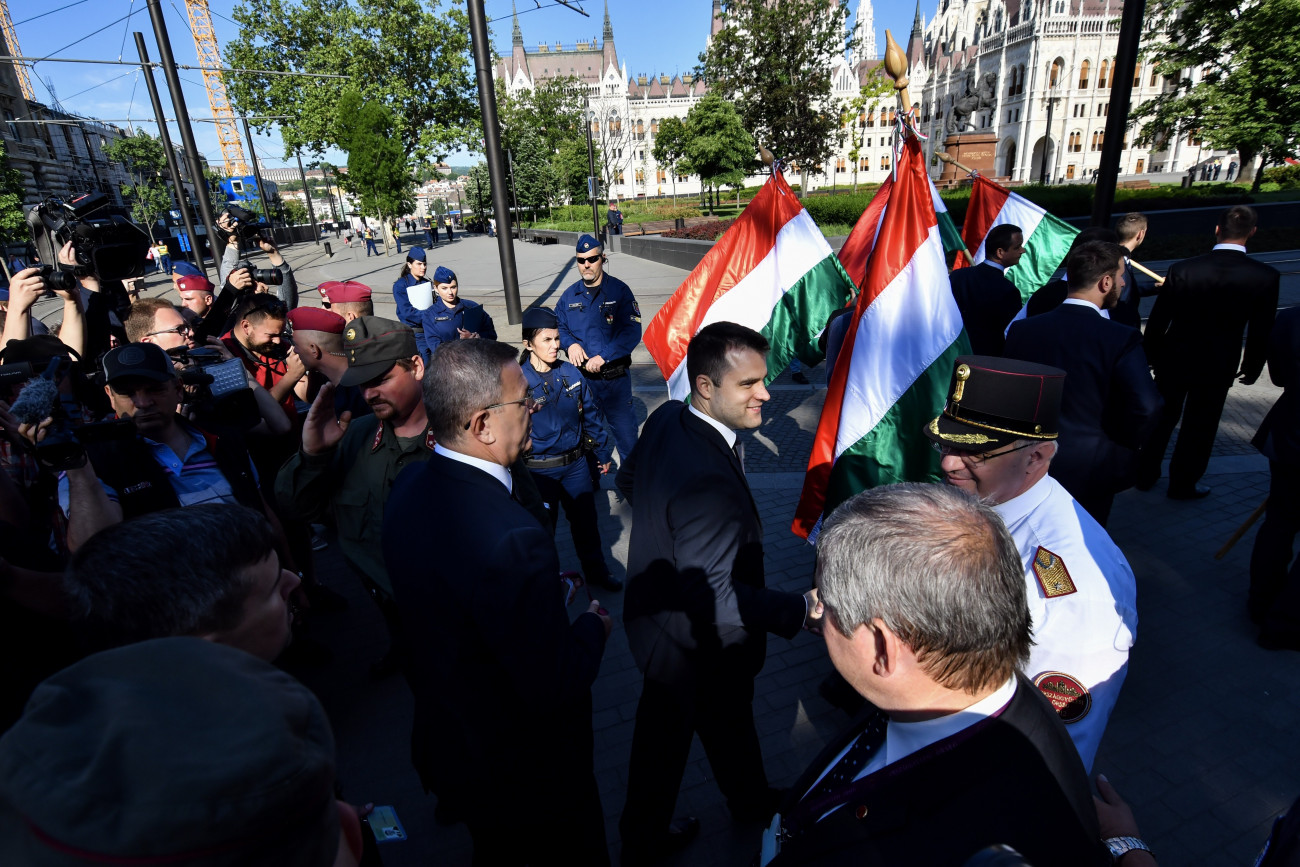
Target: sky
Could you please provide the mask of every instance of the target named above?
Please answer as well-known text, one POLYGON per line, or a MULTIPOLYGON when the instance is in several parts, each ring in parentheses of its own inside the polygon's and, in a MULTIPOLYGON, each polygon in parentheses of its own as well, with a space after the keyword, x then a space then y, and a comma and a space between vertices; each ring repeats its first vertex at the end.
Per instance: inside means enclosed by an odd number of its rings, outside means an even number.
MULTIPOLYGON (((66 110, 123 126, 136 125, 156 135, 158 131, 139 70, 125 66, 60 62, 56 59, 138 60, 132 32, 143 31, 151 60, 159 59, 145 0, 7 0, 23 56, 52 58, 36 65, 32 83, 38 102, 53 103, 47 80, 66 110)), ((629 75, 686 72, 695 66, 710 26, 711 0, 657 0, 652 3, 610 0, 609 7, 619 58, 629 75)), ((604 6, 600 0, 570 0, 590 17, 549 0, 515 0, 526 47, 542 42, 571 44, 601 36, 604 6)), ((197 65, 197 57, 182 0, 160 0, 177 64, 197 65)), ((915 4, 896 0, 875 6, 878 51, 883 52, 885 27, 904 45, 914 17, 915 4)), ((508 53, 511 46, 511 0, 485 0, 492 44, 499 52, 508 53)), ((199 70, 178 70, 190 117, 211 118, 211 112, 199 70)), ((239 0, 208 0, 219 43, 235 36, 238 27, 231 18, 239 0)), ((257 156, 268 169, 297 165, 285 159, 279 135, 255 136, 257 156)), ((197 146, 215 168, 223 161, 213 123, 193 123, 197 146)), ((176 117, 160 70, 154 72, 167 117, 176 117)), ((477 157, 463 152, 448 155, 448 161, 458 165, 475 161, 477 157)), ((326 154, 333 163, 346 164, 345 154, 326 154)), ((932 13, 933 2, 922 6, 923 15, 932 13)), ((179 132, 172 124, 172 139, 179 144, 179 132)), ((864 0, 849 0, 853 11, 864 0)))

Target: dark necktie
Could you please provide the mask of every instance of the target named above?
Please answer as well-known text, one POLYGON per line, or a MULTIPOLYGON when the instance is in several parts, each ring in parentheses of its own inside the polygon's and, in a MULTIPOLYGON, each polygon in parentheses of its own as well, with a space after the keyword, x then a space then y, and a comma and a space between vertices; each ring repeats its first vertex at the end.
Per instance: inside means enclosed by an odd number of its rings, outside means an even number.
POLYGON ((744 469, 744 443, 737 438, 731 449, 735 455, 742 470, 743 473, 744 469))
POLYGON ((852 783, 885 740, 888 718, 883 714, 877 714, 872 717, 867 726, 844 755, 817 784, 804 799, 808 801, 816 800, 839 790, 852 783))

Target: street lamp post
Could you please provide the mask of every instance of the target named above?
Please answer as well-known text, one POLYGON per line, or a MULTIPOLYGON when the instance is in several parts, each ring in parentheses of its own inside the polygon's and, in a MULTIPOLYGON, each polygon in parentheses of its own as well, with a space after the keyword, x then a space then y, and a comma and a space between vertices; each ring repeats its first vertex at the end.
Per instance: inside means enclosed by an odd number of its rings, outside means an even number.
POLYGON ((586 130, 586 137, 589 161, 588 193, 593 215, 593 235, 599 238, 599 216, 596 198, 598 191, 598 181, 596 175, 594 155, 594 147, 591 129, 592 114, 589 107, 589 96, 584 101, 584 123, 586 130))
POLYGON ((1047 108, 1044 143, 1040 176, 1040 184, 1047 185, 1049 175, 1049 156, 1048 152, 1051 145, 1052 121, 1055 103, 1059 99, 1060 77, 1065 72, 1054 65, 1052 68, 1057 77, 1049 81, 1049 85, 1046 98, 1047 102, 1047 108))

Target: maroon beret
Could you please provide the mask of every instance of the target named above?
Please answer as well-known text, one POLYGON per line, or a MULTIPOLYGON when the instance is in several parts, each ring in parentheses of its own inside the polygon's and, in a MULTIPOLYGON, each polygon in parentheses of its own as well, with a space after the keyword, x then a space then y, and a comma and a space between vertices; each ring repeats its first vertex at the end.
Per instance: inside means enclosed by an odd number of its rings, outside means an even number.
POLYGON ((345 327, 345 321, 343 317, 331 311, 314 307, 297 307, 288 312, 288 321, 294 330, 307 330, 338 334, 342 334, 345 327))
POLYGON ((176 283, 178 291, 195 291, 214 295, 215 289, 214 285, 210 281, 203 277, 198 275, 184 276, 177 279, 176 283))
POLYGON ((354 281, 329 281, 319 285, 318 289, 322 297, 327 299, 331 303, 338 303, 361 302, 371 300, 372 290, 364 284, 354 281))

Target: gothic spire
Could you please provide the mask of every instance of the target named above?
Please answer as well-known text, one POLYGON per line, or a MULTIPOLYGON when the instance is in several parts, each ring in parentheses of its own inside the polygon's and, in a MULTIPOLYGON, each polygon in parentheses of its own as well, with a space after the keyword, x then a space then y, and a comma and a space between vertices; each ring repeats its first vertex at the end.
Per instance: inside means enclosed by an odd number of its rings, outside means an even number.
POLYGON ((512 0, 512 8, 513 24, 512 41, 514 46, 522 47, 524 43, 521 29, 519 24, 517 10, 515 6, 514 0, 512 0))
POLYGON ((916 5, 914 21, 912 31, 912 36, 922 35, 922 21, 919 2, 919 0, 916 5))
POLYGON ((604 8, 603 41, 612 41, 614 38, 608 7, 608 0, 605 0, 604 8))

